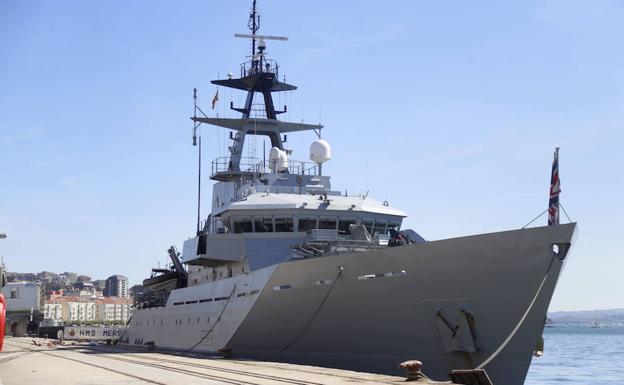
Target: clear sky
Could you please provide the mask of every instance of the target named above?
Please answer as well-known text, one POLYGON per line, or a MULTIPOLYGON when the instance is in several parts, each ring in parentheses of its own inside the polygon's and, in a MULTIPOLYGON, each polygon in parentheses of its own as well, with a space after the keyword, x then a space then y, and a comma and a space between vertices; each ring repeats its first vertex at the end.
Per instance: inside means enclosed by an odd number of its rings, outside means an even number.
MULTIPOLYGON (((261 33, 290 36, 290 42, 269 42, 268 53, 279 61, 282 74, 300 90, 276 99, 278 105, 289 103, 286 119, 325 124, 323 135, 332 145, 333 157, 324 168, 336 188, 351 193, 366 192, 407 212, 406 224, 431 240, 521 227, 546 208, 553 148, 560 145, 561 201, 573 220, 580 222, 579 239, 559 284, 550 310, 624 307, 623 248, 619 242, 624 230, 623 188, 624 142, 624 4, 620 1, 290 1, 258 0, 262 16, 261 33)), ((208 81, 237 70, 248 51, 247 41, 232 38, 237 31, 245 34, 250 1, 4 1, 0 3, 0 231, 9 235, 0 245, 9 271, 73 271, 101 279, 118 272, 138 284, 157 262, 165 263, 168 245, 178 245, 195 231, 196 151, 191 145, 192 88, 197 87, 206 110, 216 89, 208 81)), ((203 130, 205 168, 211 159, 225 154, 226 131, 206 126, 203 130)), ((313 134, 290 135, 288 143, 296 159, 306 160, 313 134)), ((218 110, 222 116, 236 116, 227 109, 230 100, 240 104, 243 96, 222 88, 218 110)), ((205 203, 210 199, 209 180, 205 180, 205 203)))

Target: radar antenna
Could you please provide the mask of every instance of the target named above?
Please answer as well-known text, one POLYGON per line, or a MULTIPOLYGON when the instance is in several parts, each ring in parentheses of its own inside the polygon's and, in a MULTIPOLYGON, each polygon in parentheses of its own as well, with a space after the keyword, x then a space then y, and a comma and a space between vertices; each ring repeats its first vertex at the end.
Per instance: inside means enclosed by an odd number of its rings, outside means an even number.
POLYGON ((279 67, 276 61, 266 57, 266 40, 273 40, 286 41, 287 37, 281 36, 261 35, 257 33, 260 27, 260 17, 256 7, 257 0, 253 0, 248 25, 251 34, 234 34, 239 38, 251 39, 252 45, 251 59, 240 65, 240 77, 236 78, 232 75, 228 75, 226 79, 211 80, 211 84, 236 89, 246 92, 247 96, 243 107, 235 107, 233 102, 230 102, 230 109, 242 113, 239 119, 231 118, 207 117, 197 106, 191 119, 195 122, 194 133, 200 124, 204 123, 229 129, 232 145, 228 147, 230 154, 229 158, 219 163, 213 163, 213 180, 226 181, 239 180, 251 172, 241 169, 241 162, 246 135, 264 135, 270 138, 271 146, 285 152, 283 144, 286 140, 286 134, 291 132, 309 130, 319 131, 322 126, 280 121, 277 119, 278 115, 287 112, 287 106, 282 110, 275 110, 272 93, 296 90, 296 86, 279 81, 279 67), (260 110, 252 109, 255 94, 260 94, 263 99, 264 108, 260 110), (198 116, 201 112, 204 116, 198 116), (236 132, 233 136, 232 130, 236 132))
POLYGON ((257 73, 262 71, 263 65, 264 51, 266 48, 265 40, 272 40, 287 41, 289 37, 264 35, 258 35, 257 32, 260 28, 260 17, 256 7, 256 0, 253 0, 251 13, 248 26, 252 33, 250 34, 240 34, 238 33, 233 36, 243 38, 248 38, 252 40, 252 50, 251 54, 252 64, 252 73, 257 73), (257 42, 257 50, 256 52, 256 40, 257 42))

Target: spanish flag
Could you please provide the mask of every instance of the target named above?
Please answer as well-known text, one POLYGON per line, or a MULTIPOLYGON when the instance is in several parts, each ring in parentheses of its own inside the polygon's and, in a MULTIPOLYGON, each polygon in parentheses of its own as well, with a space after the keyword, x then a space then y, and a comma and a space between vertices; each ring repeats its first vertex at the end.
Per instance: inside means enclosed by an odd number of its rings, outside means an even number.
POLYGON ((214 111, 215 106, 219 99, 218 92, 218 88, 217 91, 214 96, 212 100, 212 108, 214 111))

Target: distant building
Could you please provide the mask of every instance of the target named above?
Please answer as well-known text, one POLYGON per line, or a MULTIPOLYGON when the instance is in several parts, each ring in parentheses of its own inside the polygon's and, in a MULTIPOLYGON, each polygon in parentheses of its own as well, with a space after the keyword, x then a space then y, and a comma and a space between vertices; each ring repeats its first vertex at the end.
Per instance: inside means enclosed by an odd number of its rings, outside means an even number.
POLYGON ((1 289, 7 303, 7 311, 12 310, 25 310, 29 311, 32 309, 36 311, 40 310, 42 302, 42 285, 34 282, 11 282, 1 289))
POLYGON ((59 321, 63 320, 63 304, 59 302, 48 302, 44 304, 43 313, 45 319, 60 320, 59 321))
POLYGON ((103 321, 118 321, 127 322, 131 313, 131 300, 127 298, 121 298, 109 297, 97 301, 98 309, 98 320, 103 321))
POLYGON ((51 299, 56 298, 63 297, 64 293, 64 290, 62 289, 58 290, 48 290, 46 293, 46 295, 47 299, 51 299))
POLYGON ((114 298, 116 297, 93 299, 86 299, 78 297, 61 297, 49 300, 44 306, 44 314, 46 319, 50 319, 67 322, 86 322, 90 321, 109 322, 116 321, 127 322, 131 314, 131 300, 124 298, 114 298))
POLYGON ((4 296, 7 304, 6 315, 6 325, 5 327, 6 333, 15 336, 22 336, 26 335, 28 328, 28 324, 31 319, 35 321, 40 320, 44 315, 41 313, 43 296, 42 289, 42 284, 35 282, 10 282, 1 290, 4 296))
POLYGON ((106 281, 104 293, 104 297, 116 297, 127 298, 129 289, 128 279, 124 276, 120 275, 114 275, 109 277, 106 281))
POLYGON ((65 276, 68 282, 66 285, 69 285, 75 283, 77 280, 78 275, 76 273, 70 272, 64 272, 60 275, 65 276))
POLYGON ((81 283, 87 282, 91 282, 91 277, 84 275, 80 275, 76 277, 76 282, 83 282, 81 283))
POLYGON ((60 320, 68 322, 74 322, 97 321, 97 305, 95 300, 84 300, 77 296, 75 297, 63 297, 51 299, 44 304, 44 310, 45 318, 60 320))
POLYGON ((38 280, 42 282, 52 282, 58 280, 58 277, 56 273, 46 271, 42 271, 42 272, 36 274, 37 281, 38 280))
POLYGON ((97 305, 95 301, 79 301, 77 302, 67 302, 67 309, 66 307, 67 315, 67 321, 97 321, 97 305))
POLYGON ((79 298, 81 300, 92 300, 98 297, 97 293, 99 293, 97 291, 93 291, 92 287, 91 289, 80 290, 78 289, 64 290, 63 293, 63 297, 71 297, 69 298, 75 297, 79 298))
MULTIPOLYGON (((88 295, 95 295, 96 289, 93 283, 89 282, 77 282, 72 286, 76 289, 82 291, 80 292, 89 293, 88 295)), ((82 295, 84 294, 79 294, 82 295)))
POLYGON ((36 281, 36 275, 33 273, 26 273, 10 272, 6 272, 6 277, 8 282, 18 282, 23 281, 28 282, 32 282, 36 281))
POLYGON ((58 284, 61 286, 68 286, 76 282, 76 277, 77 277, 75 273, 63 273, 58 275, 58 284))
POLYGON ((63 297, 78 297, 81 295, 81 291, 72 287, 71 287, 63 290, 63 297))
POLYGON ((95 280, 91 282, 93 283, 93 284, 97 291, 104 291, 106 283, 106 280, 95 280))

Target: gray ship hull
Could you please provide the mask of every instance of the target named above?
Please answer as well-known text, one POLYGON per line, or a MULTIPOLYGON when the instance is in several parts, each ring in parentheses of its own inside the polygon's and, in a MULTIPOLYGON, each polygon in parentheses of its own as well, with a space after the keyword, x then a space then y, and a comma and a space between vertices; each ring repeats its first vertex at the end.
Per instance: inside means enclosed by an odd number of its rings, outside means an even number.
POLYGON ((576 229, 576 223, 518 230, 464 237, 364 252, 292 261, 279 264, 250 310, 228 343, 234 355, 267 360, 310 364, 378 373, 398 374, 398 363, 410 359, 418 359, 424 362, 424 372, 433 379, 446 380, 451 370, 476 367, 489 357, 508 337, 526 313, 526 317, 511 340, 485 368, 495 384, 519 385, 523 383, 531 361, 532 353, 543 330, 547 310, 576 229), (560 246, 559 256, 553 256, 553 244, 560 246))

